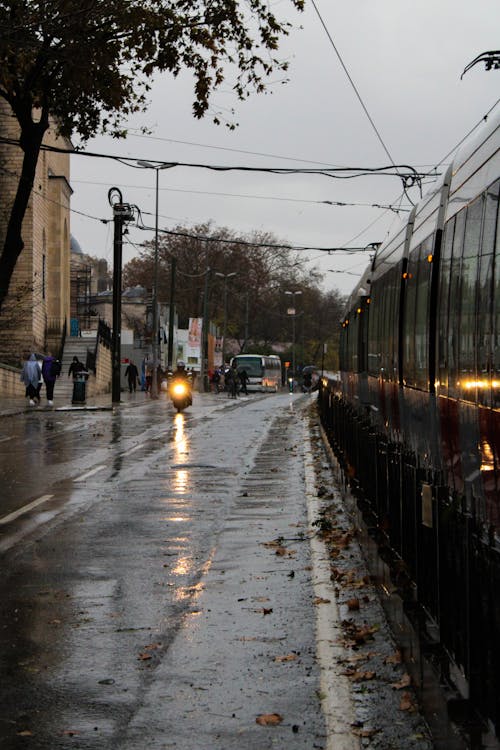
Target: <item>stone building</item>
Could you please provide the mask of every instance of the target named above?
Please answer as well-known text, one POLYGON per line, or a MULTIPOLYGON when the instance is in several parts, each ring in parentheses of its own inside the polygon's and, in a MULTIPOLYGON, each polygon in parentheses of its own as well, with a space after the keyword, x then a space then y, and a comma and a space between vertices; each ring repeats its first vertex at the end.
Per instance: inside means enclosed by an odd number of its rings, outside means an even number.
MULTIPOLYGON (((0 314, 0 363, 18 365, 29 351, 59 353, 70 318, 70 202, 72 191, 70 184, 70 154, 41 151, 32 194, 24 220, 22 233, 24 248, 18 260, 10 285, 9 294, 0 314)), ((11 207, 21 170, 22 150, 17 146, 0 142, 0 243, 2 247, 11 207)), ((16 139, 20 136, 17 122, 4 102, 0 100, 0 134, 5 138, 16 139)), ((70 148, 70 142, 57 136, 52 127, 45 135, 44 144, 70 148)))

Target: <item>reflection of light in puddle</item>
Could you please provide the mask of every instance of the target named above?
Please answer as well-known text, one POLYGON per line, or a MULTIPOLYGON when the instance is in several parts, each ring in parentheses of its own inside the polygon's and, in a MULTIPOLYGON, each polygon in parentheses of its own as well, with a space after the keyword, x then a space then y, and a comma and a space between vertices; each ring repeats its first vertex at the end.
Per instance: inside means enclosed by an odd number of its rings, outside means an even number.
MULTIPOLYGON (((182 457, 188 453, 188 441, 186 436, 184 415, 180 413, 175 415, 174 424, 174 434, 175 462, 182 463, 182 457)), ((180 494, 184 494, 187 492, 189 479, 188 471, 185 469, 179 469, 175 472, 174 481, 174 491, 180 494)))
POLYGON ((194 599, 199 596, 204 589, 204 584, 200 583, 192 586, 186 587, 180 587, 176 588, 174 595, 175 601, 180 602, 184 601, 188 599, 194 599))
POLYGON ((174 444, 176 452, 176 460, 180 460, 180 456, 187 452, 188 442, 184 428, 185 426, 184 415, 180 413, 175 415, 174 424, 174 444))
POLYGON ((188 471, 184 469, 179 469, 175 471, 174 482, 174 491, 180 494, 185 494, 188 488, 189 476, 188 471))
POLYGON ((168 516, 161 519, 165 521, 176 522, 186 522, 190 520, 191 519, 187 516, 168 516))

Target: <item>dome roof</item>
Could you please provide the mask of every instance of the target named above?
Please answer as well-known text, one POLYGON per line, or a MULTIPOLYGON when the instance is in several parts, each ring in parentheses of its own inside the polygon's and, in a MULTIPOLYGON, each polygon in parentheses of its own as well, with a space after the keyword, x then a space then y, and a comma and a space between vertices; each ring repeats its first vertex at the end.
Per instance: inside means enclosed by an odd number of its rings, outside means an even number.
POLYGON ((83 255, 83 251, 79 243, 73 235, 71 233, 70 238, 70 249, 71 253, 77 254, 79 255, 83 255))

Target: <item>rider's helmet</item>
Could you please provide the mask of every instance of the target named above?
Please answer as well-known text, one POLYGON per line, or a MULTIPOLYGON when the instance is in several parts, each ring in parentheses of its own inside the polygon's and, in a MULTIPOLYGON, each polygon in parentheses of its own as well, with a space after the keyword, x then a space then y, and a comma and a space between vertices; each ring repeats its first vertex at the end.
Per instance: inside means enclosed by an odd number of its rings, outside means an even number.
POLYGON ((178 360, 177 363, 177 368, 180 370, 184 370, 185 368, 185 362, 182 360, 178 360))

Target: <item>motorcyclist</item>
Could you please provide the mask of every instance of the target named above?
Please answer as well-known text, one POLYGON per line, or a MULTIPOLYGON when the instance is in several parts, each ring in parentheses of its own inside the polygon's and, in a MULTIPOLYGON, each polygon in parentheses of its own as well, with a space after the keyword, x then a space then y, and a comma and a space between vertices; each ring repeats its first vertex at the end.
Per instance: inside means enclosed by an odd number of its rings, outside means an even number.
POLYGON ((190 373, 186 369, 185 362, 182 360, 177 360, 177 368, 173 371, 168 379, 169 385, 169 390, 176 382, 183 381, 186 383, 188 391, 187 398, 189 404, 193 403, 192 402, 192 378, 190 373))
POLYGON ((172 379, 185 380, 191 382, 190 373, 186 369, 185 362, 182 360, 178 360, 177 364, 177 368, 172 374, 172 379))

